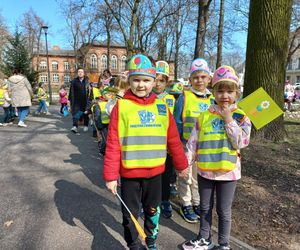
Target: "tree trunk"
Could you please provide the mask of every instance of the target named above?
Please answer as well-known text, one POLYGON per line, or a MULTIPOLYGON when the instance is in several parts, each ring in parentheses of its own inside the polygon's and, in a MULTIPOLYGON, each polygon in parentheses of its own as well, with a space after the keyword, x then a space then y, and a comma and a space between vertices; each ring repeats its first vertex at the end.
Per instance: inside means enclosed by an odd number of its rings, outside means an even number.
POLYGON ((198 5, 198 19, 197 28, 196 41, 195 48, 194 59, 201 57, 204 57, 205 42, 206 26, 208 18, 208 12, 211 1, 212 0, 199 0, 198 5))
POLYGON ((106 30, 107 32, 107 69, 110 70, 110 52, 111 40, 111 36, 110 31, 108 26, 106 30))
POLYGON ((217 49, 217 57, 216 68, 220 67, 222 64, 222 45, 223 35, 224 17, 224 4, 225 0, 220 0, 220 14, 218 30, 218 34, 217 49))
POLYGON ((176 26, 175 39, 175 50, 174 67, 174 78, 177 79, 178 79, 178 68, 179 52, 179 42, 180 36, 179 25, 180 13, 179 11, 181 10, 178 10, 176 26))
MULTIPOLYGON (((251 0, 250 4, 249 21, 246 58, 246 64, 244 86, 244 96, 248 95, 260 87, 264 88, 280 107, 283 107, 283 98, 285 67, 288 50, 289 29, 290 23, 292 4, 292 0, 265 0, 263 1, 251 0)), ((282 116, 254 134, 255 138, 264 138, 276 141, 284 139, 285 134, 283 120, 282 116)))

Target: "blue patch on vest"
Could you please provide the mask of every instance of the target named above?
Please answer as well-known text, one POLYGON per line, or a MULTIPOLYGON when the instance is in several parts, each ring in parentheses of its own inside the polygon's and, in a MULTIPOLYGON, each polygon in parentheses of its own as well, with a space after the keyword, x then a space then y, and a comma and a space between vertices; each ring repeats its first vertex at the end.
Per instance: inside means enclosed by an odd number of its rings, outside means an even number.
POLYGON ((140 110, 142 111, 138 111, 138 116, 139 114, 140 121, 142 124, 149 123, 153 123, 155 120, 155 114, 146 110, 140 110))
POLYGON ((168 107, 173 107, 174 103, 173 105, 173 100, 171 99, 166 99, 166 104, 167 102, 168 107))
POLYGON ((158 114, 161 115, 166 116, 167 114, 167 109, 165 104, 157 104, 158 114))
POLYGON ((208 104, 204 103, 199 103, 199 110, 202 112, 206 111, 208 108, 208 104))
POLYGON ((216 119, 213 119, 211 123, 213 131, 224 131, 224 122, 223 120, 219 118, 214 118, 216 119))

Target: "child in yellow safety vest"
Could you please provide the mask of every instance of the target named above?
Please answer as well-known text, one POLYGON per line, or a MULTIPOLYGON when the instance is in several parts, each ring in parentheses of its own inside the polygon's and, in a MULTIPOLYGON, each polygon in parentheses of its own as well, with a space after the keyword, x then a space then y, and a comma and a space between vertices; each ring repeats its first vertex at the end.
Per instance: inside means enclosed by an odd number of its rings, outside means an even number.
POLYGON ((182 247, 187 250, 196 249, 210 249, 214 248, 211 235, 212 217, 212 212, 214 200, 214 192, 216 192, 216 200, 219 225, 218 232, 218 249, 225 250, 231 249, 229 245, 230 232, 231 228, 231 208, 234 196, 237 180, 241 178, 241 170, 240 149, 248 146, 250 141, 251 123, 249 119, 242 110, 238 108, 236 104, 241 94, 239 87, 239 81, 233 68, 226 66, 222 66, 216 70, 213 76, 212 83, 212 91, 215 98, 215 104, 210 106, 210 108, 199 116, 196 124, 187 143, 187 157, 191 166, 195 160, 197 165, 199 190, 200 196, 200 212, 201 212, 199 233, 196 239, 185 242, 182 247))
MULTIPOLYGON (((187 161, 180 140, 174 119, 165 102, 156 98, 152 90, 156 76, 156 71, 148 57, 139 54, 132 57, 128 63, 130 88, 125 94, 123 99, 118 100, 111 113, 107 139, 107 144, 104 162, 104 178, 107 187, 112 193, 117 194, 117 181, 121 175, 121 197, 135 218, 139 216, 141 203, 144 211, 144 228, 146 236, 145 240, 148 250, 157 250, 156 241, 158 235, 161 197, 161 175, 165 169, 165 165, 167 150, 172 154, 174 165, 179 172, 178 175, 186 175, 187 161)), ((142 245, 138 238, 138 232, 132 219, 129 212, 122 206, 124 234, 125 240, 129 249, 142 249, 142 245)))
POLYGON ((42 82, 40 82, 39 85, 37 93, 37 97, 39 102, 39 106, 35 114, 38 115, 43 111, 46 115, 50 115, 49 111, 48 110, 48 105, 49 107, 48 100, 48 96, 44 88, 45 84, 42 82))
POLYGON ((106 141, 107 133, 109 122, 109 117, 106 112, 105 109, 107 102, 113 98, 113 96, 112 92, 107 89, 109 88, 105 88, 101 90, 101 96, 97 96, 95 101, 91 108, 91 109, 94 125, 97 131, 98 145, 98 151, 101 156, 105 156, 106 141))
MULTIPOLYGON (((163 100, 167 105, 171 113, 173 114, 175 103, 175 99, 173 95, 167 94, 166 87, 168 86, 169 74, 169 66, 167 62, 163 61, 156 61, 156 74, 155 85, 153 91, 157 96, 157 98, 163 100)), ((162 215, 166 218, 170 218, 172 215, 172 207, 170 201, 170 190, 171 178, 175 179, 174 178, 174 174, 176 177, 176 174, 172 163, 172 159, 169 153, 167 155, 165 172, 162 175, 162 196, 161 209, 162 215)), ((176 178, 175 181, 176 183, 176 178)))
MULTIPOLYGON (((201 58, 198 58, 193 61, 191 66, 189 79, 191 86, 190 90, 183 91, 183 94, 178 97, 175 107, 174 115, 177 125, 184 147, 197 120, 197 118, 200 114, 208 109, 210 105, 214 103, 214 100, 211 93, 207 88, 207 86, 210 81, 210 71, 207 61, 201 58)), ((185 220, 190 223, 197 223, 200 215, 200 200, 197 181, 197 167, 195 166, 189 166, 189 177, 186 179, 178 178, 178 194, 180 199, 181 205, 180 213, 185 220)))

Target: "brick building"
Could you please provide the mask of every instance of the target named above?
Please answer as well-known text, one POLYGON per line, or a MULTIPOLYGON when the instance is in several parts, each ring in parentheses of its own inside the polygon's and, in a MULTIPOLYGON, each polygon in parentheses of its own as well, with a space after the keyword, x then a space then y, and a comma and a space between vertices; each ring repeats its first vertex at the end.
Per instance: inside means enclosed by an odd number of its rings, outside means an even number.
MULTIPOLYGON (((53 46, 53 48, 48 51, 50 72, 50 80, 51 86, 60 86, 62 83, 69 84, 70 80, 76 76, 76 71, 75 54, 73 50, 63 50, 58 47, 60 46, 53 46)), ((97 82, 100 75, 107 67, 108 63, 106 43, 95 42, 88 50, 85 59, 85 71, 91 82, 97 82)), ((117 76, 120 72, 125 71, 127 58, 126 56, 127 52, 125 46, 113 42, 110 47, 110 70, 113 76, 117 76)), ((32 61, 33 68, 39 70, 39 76, 38 81, 48 83, 47 60, 45 51, 40 51, 39 55, 35 54, 32 61)), ((170 79, 172 79, 174 75, 174 62, 169 63, 170 69, 170 79)))
MULTIPOLYGON (((64 83, 68 84, 76 75, 76 71, 75 54, 73 50, 63 50, 58 47, 59 46, 55 46, 48 51, 50 72, 50 81, 51 85, 60 85, 64 83)), ((99 76, 107 66, 107 48, 105 44, 101 43, 95 42, 89 49, 86 56, 86 62, 85 71, 88 76, 92 82, 98 81, 99 76)), ((126 47, 124 46, 113 43, 110 48, 110 70, 113 75, 116 75, 125 70, 126 62, 126 47)), ((48 82, 47 59, 45 51, 40 51, 39 55, 35 54, 32 60, 32 64, 33 68, 39 70, 39 82, 48 82)))

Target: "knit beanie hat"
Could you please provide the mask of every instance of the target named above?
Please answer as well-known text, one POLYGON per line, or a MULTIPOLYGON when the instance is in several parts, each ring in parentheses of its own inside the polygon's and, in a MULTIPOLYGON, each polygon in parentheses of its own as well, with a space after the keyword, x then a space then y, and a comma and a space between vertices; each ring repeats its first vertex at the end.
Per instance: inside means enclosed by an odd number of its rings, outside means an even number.
POLYGON ((132 57, 129 62, 129 77, 135 75, 142 75, 149 76, 155 78, 156 78, 156 69, 153 67, 151 62, 148 57, 145 56, 141 54, 137 54, 132 57))
POLYGON ((232 67, 225 65, 220 67, 219 67, 215 72, 212 79, 212 87, 214 87, 218 82, 223 81, 229 81, 235 83, 238 87, 239 85, 239 80, 237 76, 236 75, 235 71, 232 67))
POLYGON ((206 60, 202 58, 199 58, 195 59, 192 63, 190 70, 190 75, 191 75, 196 72, 201 71, 203 71, 207 73, 208 74, 210 74, 210 70, 208 64, 206 60))
POLYGON ((169 66, 167 62, 163 61, 157 61, 156 64, 156 74, 162 74, 167 76, 168 78, 169 76, 169 66))

